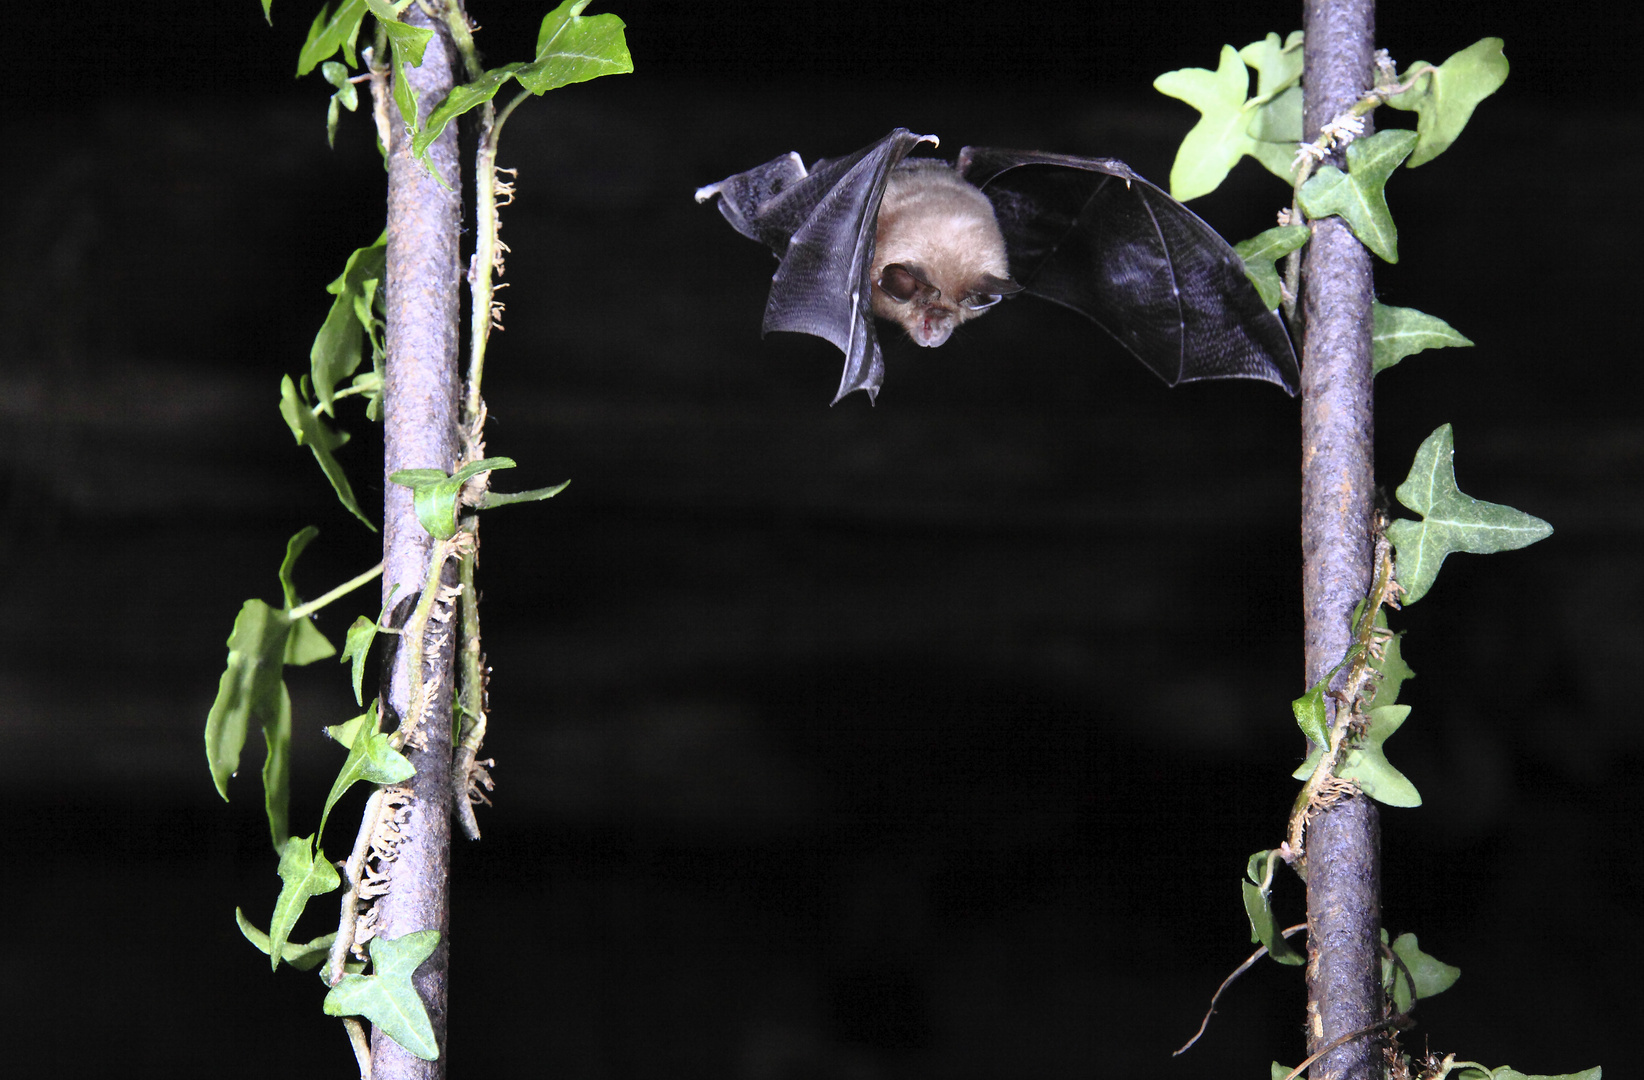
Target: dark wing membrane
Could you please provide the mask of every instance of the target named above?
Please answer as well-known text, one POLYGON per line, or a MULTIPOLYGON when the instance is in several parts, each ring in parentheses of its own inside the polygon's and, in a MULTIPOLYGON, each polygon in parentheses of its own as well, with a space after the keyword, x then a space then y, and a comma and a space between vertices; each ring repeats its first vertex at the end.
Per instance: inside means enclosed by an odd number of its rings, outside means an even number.
POLYGON ((917 143, 934 139, 897 128, 881 140, 849 156, 819 161, 808 174, 792 153, 698 191, 699 200, 718 193, 722 213, 738 231, 771 247, 780 260, 769 295, 762 330, 811 334, 832 342, 846 355, 837 401, 858 388, 875 397, 883 378, 883 365, 871 315, 871 286, 867 279, 872 259, 879 210, 890 171, 917 143))
POLYGON ((1300 384, 1297 364, 1287 331, 1275 313, 1264 306, 1232 248, 1198 216, 1119 161, 969 146, 960 153, 958 171, 991 198, 1006 241, 1013 278, 1031 293, 1078 311, 1102 326, 1169 385, 1206 379, 1253 378, 1273 382, 1293 395, 1300 384))

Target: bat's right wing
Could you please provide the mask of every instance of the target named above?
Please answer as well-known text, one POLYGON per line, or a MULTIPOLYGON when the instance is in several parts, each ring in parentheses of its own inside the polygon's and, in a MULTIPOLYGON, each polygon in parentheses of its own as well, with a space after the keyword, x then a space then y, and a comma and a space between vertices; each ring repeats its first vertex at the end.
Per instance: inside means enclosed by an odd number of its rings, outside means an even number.
POLYGON ((1273 382, 1294 396, 1299 385, 1298 367, 1288 334, 1276 314, 1263 304, 1233 249, 1202 219, 1118 160, 967 146, 960 154, 958 171, 991 199, 1009 250, 1012 276, 1031 293, 1076 310, 1101 325, 1169 385, 1205 379, 1252 378, 1273 382))
POLYGON ((762 332, 783 331, 809 334, 829 340, 846 355, 836 402, 853 390, 863 389, 874 399, 883 377, 883 364, 874 330, 868 274, 872 261, 879 209, 890 172, 918 143, 937 140, 898 128, 877 142, 853 154, 817 162, 808 173, 795 153, 697 190, 697 202, 718 194, 720 211, 738 231, 769 246, 779 257, 764 316, 762 332))

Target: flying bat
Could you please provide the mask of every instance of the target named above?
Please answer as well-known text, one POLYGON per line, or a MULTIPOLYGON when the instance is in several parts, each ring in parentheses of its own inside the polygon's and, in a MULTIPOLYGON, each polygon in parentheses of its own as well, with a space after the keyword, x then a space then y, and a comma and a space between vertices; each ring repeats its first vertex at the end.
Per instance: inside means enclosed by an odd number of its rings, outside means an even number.
POLYGON ((963 323, 1018 293, 1039 296, 1079 312, 1100 325, 1168 384, 1219 378, 1253 378, 1275 383, 1294 396, 1300 377, 1289 337, 1277 314, 1262 303, 1235 251, 1202 219, 1118 160, 966 146, 953 165, 937 158, 907 157, 917 145, 939 140, 900 128, 851 155, 817 161, 808 171, 795 152, 696 190, 698 203, 718 195, 720 211, 737 231, 770 247, 778 256, 762 330, 806 333, 829 340, 846 355, 836 402, 857 389, 875 399, 885 371, 872 316, 899 323, 920 346, 938 347, 963 323))

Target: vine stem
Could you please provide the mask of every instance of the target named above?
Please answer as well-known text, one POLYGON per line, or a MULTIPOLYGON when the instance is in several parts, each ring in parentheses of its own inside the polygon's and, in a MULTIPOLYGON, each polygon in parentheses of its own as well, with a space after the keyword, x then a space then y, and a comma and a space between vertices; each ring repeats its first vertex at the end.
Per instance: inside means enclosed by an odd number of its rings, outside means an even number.
POLYGON ((384 564, 380 561, 376 566, 360 574, 319 597, 291 609, 285 614, 293 622, 320 610, 378 577, 383 573, 384 564))

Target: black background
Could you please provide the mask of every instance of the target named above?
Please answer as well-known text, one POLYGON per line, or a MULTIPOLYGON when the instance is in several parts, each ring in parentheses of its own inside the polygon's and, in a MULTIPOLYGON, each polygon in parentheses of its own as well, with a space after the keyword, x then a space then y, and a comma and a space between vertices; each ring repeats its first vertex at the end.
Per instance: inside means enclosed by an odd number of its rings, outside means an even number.
MULTIPOLYGON (((480 844, 458 843, 453 921, 451 1073, 588 1077, 1253 1076, 1302 1056, 1300 973, 1262 964, 1232 991, 1197 1049, 1172 1061, 1217 983, 1250 949, 1237 886, 1246 856, 1280 839, 1300 743, 1286 704, 1300 689, 1296 404, 1261 383, 1164 388, 1088 323, 1030 300, 1004 306, 933 353, 888 340, 885 391, 830 408, 838 353, 817 340, 757 336, 770 257, 689 198, 694 188, 794 148, 807 159, 849 151, 900 125, 966 142, 1120 157, 1161 183, 1193 111, 1150 90, 1152 77, 1300 22, 1298 6, 710 5, 624 2, 636 71, 530 101, 506 128, 501 163, 520 168, 518 203, 505 211, 507 331, 492 339, 490 450, 521 461, 499 488, 574 481, 555 501, 487 518, 483 563, 498 789, 480 844)), ((312 975, 277 973, 234 930, 236 904, 264 926, 278 886, 260 810, 255 736, 227 807, 212 792, 199 742, 234 612, 245 597, 273 599, 284 538, 310 522, 324 530, 298 569, 310 597, 376 561, 375 539, 343 513, 276 413, 280 375, 300 373, 344 258, 381 230, 382 177, 365 114, 345 115, 335 152, 324 146, 324 84, 290 77, 312 9, 212 2, 95 9, 15 24, 7 101, 0 340, 5 494, 0 716, 8 1064, 78 1075, 352 1075, 353 1061, 312 975)), ((1455 989, 1422 1005, 1411 1043, 1532 1072, 1633 1071, 1644 944, 1638 799, 1644 453, 1634 312, 1639 304, 1637 17, 1613 6, 1383 5, 1380 37, 1402 66, 1501 35, 1513 72, 1451 152, 1393 183, 1402 263, 1377 268, 1382 300, 1440 314, 1478 345, 1415 356, 1378 379, 1378 472, 1391 489, 1430 430, 1453 422, 1462 490, 1546 517, 1559 531, 1524 553, 1450 559, 1430 597, 1401 614, 1414 715, 1389 750, 1427 798, 1421 810, 1384 810, 1386 924, 1464 971, 1455 989)), ((340 668, 290 670, 297 730, 293 827, 310 830, 339 754, 316 731, 354 713, 340 668)), ((1284 192, 1250 161, 1195 209, 1234 239, 1265 229, 1284 192)), ((525 57, 542 7, 475 4, 490 62, 525 57)), ((344 410, 356 440, 340 455, 368 508, 382 497, 374 429, 344 410)), ((371 601, 322 614, 332 639, 371 601)), ((1287 880, 1278 903, 1299 920, 1300 887, 1287 880)), ((298 932, 324 933, 329 897, 298 932)))

